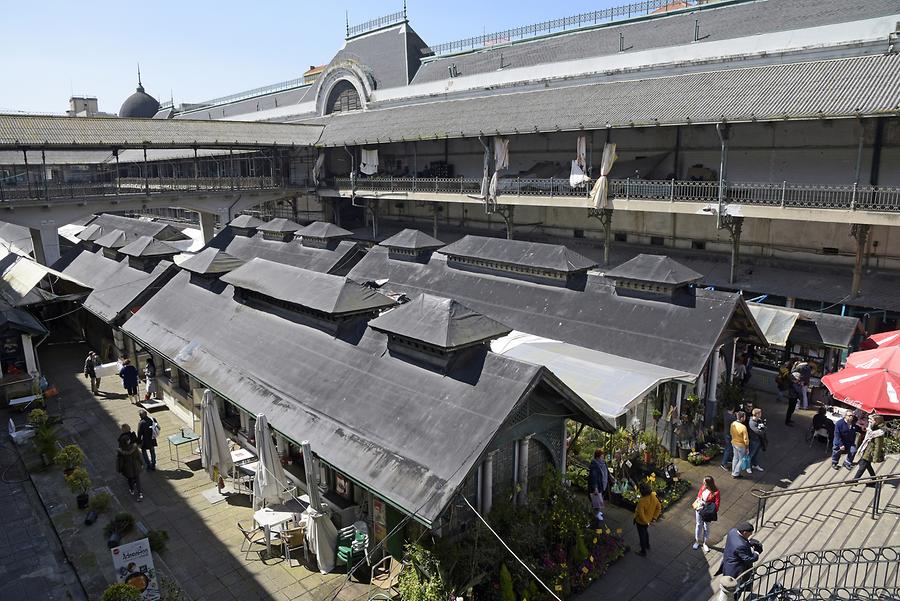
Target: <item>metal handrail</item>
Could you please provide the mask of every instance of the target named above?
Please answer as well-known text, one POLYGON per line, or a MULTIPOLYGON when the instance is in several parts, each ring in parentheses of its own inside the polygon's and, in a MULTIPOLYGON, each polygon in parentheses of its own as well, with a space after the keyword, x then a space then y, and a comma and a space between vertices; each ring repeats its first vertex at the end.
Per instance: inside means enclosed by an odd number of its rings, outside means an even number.
POLYGON ((900 592, 900 570, 896 567, 900 556, 900 547, 896 546, 840 549, 800 552, 754 566, 739 576, 734 598, 749 598, 758 601, 832 600, 880 600, 897 597, 900 592))
POLYGON ((765 524, 765 516, 766 504, 769 499, 847 487, 852 487, 871 484, 875 485, 875 493, 872 503, 872 517, 877 519, 883 485, 890 482, 900 480, 900 472, 886 475, 879 475, 856 479, 818 484, 794 488, 775 490, 751 489, 751 494, 758 499, 758 504, 755 522, 755 531, 765 524))

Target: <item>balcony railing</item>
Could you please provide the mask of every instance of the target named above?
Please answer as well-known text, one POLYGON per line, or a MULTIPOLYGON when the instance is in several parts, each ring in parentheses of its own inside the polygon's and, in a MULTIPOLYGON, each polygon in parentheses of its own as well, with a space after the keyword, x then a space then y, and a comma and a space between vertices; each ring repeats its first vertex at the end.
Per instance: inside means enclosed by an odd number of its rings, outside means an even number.
POLYGON ((900 594, 900 546, 872 548, 854 548, 805 552, 794 554, 756 566, 741 576, 735 598, 763 601, 824 600, 836 599, 847 600, 876 600, 897 599, 900 594))
POLYGON ((84 197, 173 192, 250 190, 255 189, 270 189, 280 187, 280 180, 268 176, 250 177, 158 178, 122 178, 108 182, 96 183, 66 183, 48 182, 46 188, 42 182, 32 182, 30 188, 20 183, 14 187, 0 183, 0 203, 18 200, 73 199, 84 197))
MULTIPOLYGON (((900 187, 858 186, 825 186, 798 184, 786 182, 775 183, 726 182, 724 198, 727 203, 793 208, 817 208, 880 211, 900 211, 900 187)), ((609 197, 634 200, 660 200, 674 202, 716 202, 718 198, 718 182, 671 180, 611 179, 609 187, 609 197)), ((411 178, 377 177, 356 180, 355 191, 359 193, 430 193, 472 195, 480 194, 482 180, 478 178, 411 178)), ((535 196, 569 198, 588 198, 590 187, 571 188, 568 178, 503 178, 498 183, 499 196, 535 196)), ((342 191, 351 189, 351 179, 337 178, 334 185, 342 191)))

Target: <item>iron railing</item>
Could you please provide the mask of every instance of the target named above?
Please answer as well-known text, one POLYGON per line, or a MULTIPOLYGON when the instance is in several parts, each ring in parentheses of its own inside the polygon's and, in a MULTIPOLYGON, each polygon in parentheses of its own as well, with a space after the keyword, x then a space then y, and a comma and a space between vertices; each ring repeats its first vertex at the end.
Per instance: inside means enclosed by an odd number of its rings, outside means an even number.
POLYGON ((436 55, 448 54, 481 48, 544 35, 595 25, 601 23, 647 15, 652 12, 679 5, 668 0, 644 0, 602 10, 588 12, 568 17, 550 20, 538 23, 506 30, 439 44, 428 48, 436 55))
POLYGON ((407 18, 406 11, 403 10, 380 17, 352 26, 347 25, 346 32, 346 36, 348 39, 362 34, 367 32, 398 23, 404 22, 407 18))
POLYGON ((89 196, 100 196, 142 193, 158 193, 178 191, 211 191, 265 189, 277 188, 281 186, 279 179, 268 176, 242 177, 226 177, 176 178, 121 178, 117 181, 97 183, 69 183, 47 182, 46 186, 41 182, 32 182, 30 188, 26 185, 8 186, 0 186, 0 203, 21 200, 72 199, 89 196))
MULTIPOLYGON (((822 208, 879 211, 900 211, 900 187, 860 186, 855 185, 839 186, 808 185, 784 182, 776 183, 726 182, 724 199, 729 203, 795 208, 822 208)), ((718 182, 674 180, 612 179, 609 185, 610 198, 638 200, 661 200, 673 202, 716 202, 718 197, 718 182)), ((436 178, 376 177, 356 180, 354 191, 368 193, 433 193, 478 195, 481 189, 481 178, 436 178)), ((568 178, 501 178, 498 184, 499 195, 516 196, 537 196, 575 198, 587 198, 591 192, 588 186, 570 187, 568 178)), ((338 178, 334 181, 338 189, 345 190, 353 187, 349 178, 338 178)))
POLYGON ((801 552, 755 566, 740 576, 735 598, 740 600, 773 601, 859 601, 900 599, 900 546, 856 548, 801 552))

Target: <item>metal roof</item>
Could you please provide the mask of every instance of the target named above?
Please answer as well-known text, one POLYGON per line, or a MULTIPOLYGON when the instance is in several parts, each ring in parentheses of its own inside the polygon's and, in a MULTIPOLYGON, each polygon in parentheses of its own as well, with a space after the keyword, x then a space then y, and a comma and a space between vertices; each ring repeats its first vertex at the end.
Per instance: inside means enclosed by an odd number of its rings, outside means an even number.
POLYGON ((57 300, 70 300, 87 296, 91 287, 78 278, 38 263, 30 258, 10 253, 0 260, 0 302, 10 307, 18 307, 41 304, 57 300))
POLYGON ((455 300, 423 293, 409 302, 383 314, 370 323, 370 327, 383 332, 418 341, 444 349, 454 349, 472 345, 510 333, 511 328, 471 309, 455 300))
POLYGON ((147 236, 142 236, 118 250, 123 254, 129 256, 139 257, 158 256, 173 256, 181 252, 179 249, 163 241, 147 236))
POLYGON ((213 247, 209 247, 178 263, 179 267, 188 271, 199 274, 217 274, 226 273, 238 268, 246 262, 242 259, 235 257, 224 251, 213 247))
POLYGON ((256 229, 266 232, 284 233, 289 232, 296 232, 303 229, 303 226, 291 220, 283 218, 274 218, 269 221, 256 227, 256 229))
POLYGON ((396 234, 380 242, 380 245, 388 248, 392 248, 412 250, 421 250, 436 249, 445 246, 445 243, 416 229, 411 229, 407 228, 402 230, 396 234))
MULTIPOLYGON (((515 408, 541 383, 556 379, 542 368, 486 352, 482 361, 465 363, 445 374, 419 367, 386 352, 387 336, 368 328, 357 342, 337 339, 328 333, 234 302, 230 285, 220 294, 192 284, 186 274, 179 274, 142 307, 122 328, 142 344, 172 359, 189 343, 195 349, 190 360, 178 365, 209 387, 252 414, 264 413, 273 427, 294 441, 308 440, 321 459, 396 506, 430 525, 443 511, 515 408), (303 360, 275 362, 274 357, 297 357, 303 360)), ((594 415, 591 409, 570 392, 553 399, 577 415, 594 415)))
POLYGON ((134 218, 105 213, 97 215, 85 224, 89 228, 95 225, 100 226, 105 233, 115 229, 123 231, 130 238, 136 238, 142 236, 147 236, 168 242, 191 239, 183 231, 173 225, 148 219, 134 218))
POLYGON ((331 315, 339 315, 367 312, 394 305, 393 300, 369 287, 364 286, 347 278, 313 271, 255 257, 242 266, 221 277, 222 281, 232 285, 236 288, 249 290, 263 295, 331 315))
MULTIPOLYGON (((450 267, 444 255, 435 253, 427 264, 390 259, 387 249, 374 246, 350 272, 349 277, 358 281, 389 280, 383 289, 412 296, 424 292, 456 299, 475 310, 518 330, 584 347, 697 375, 701 372, 709 355, 727 328, 736 326, 736 317, 745 318, 746 306, 738 294, 697 289, 693 306, 617 295, 611 283, 602 277, 589 274, 583 291, 479 273, 450 267)), ((758 336, 755 322, 749 317, 751 328, 744 334, 758 336)))
MULTIPOLYGON (((505 135, 614 127, 710 123, 736 121, 832 118, 900 114, 900 54, 892 54, 731 69, 642 79, 637 72, 633 79, 534 91, 499 93, 493 89, 481 97, 433 101, 386 108, 371 106, 365 111, 328 116, 315 121, 327 125, 318 144, 328 146, 395 141, 470 137, 499 134, 505 135)), ((515 154, 515 142, 509 150, 515 154)))
POLYGON ((561 245, 467 235, 461 239, 436 251, 451 257, 463 257, 504 264, 565 273, 581 272, 596 266, 595 262, 561 245))
POLYGON ((250 229, 255 229, 264 224, 264 222, 257 218, 250 215, 243 214, 236 217, 230 222, 227 224, 232 227, 250 229))
POLYGON ((341 238, 350 236, 354 233, 329 222, 315 221, 304 227, 298 232, 301 237, 321 238, 325 239, 330 238, 341 238))
POLYGON ((663 284, 676 286, 700 280, 703 275, 664 255, 639 254, 632 259, 604 273, 607 278, 630 280, 663 284))
POLYGON ((316 143, 322 129, 320 125, 304 124, 254 123, 233 121, 165 120, 109 118, 79 118, 20 115, 0 115, 0 149, 41 148, 75 149, 134 148, 254 148, 280 146, 308 146, 316 143))
POLYGON ((123 247, 134 239, 134 237, 128 237, 125 232, 119 229, 114 229, 106 232, 94 242, 100 247, 112 249, 117 249, 123 247))

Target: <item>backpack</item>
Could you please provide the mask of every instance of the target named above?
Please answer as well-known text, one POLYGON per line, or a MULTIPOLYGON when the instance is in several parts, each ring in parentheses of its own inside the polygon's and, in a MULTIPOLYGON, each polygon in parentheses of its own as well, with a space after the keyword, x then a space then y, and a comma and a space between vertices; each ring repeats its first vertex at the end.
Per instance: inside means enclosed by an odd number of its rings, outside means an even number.
POLYGON ((158 422, 155 418, 151 417, 151 433, 154 440, 158 439, 161 430, 160 426, 158 422))

